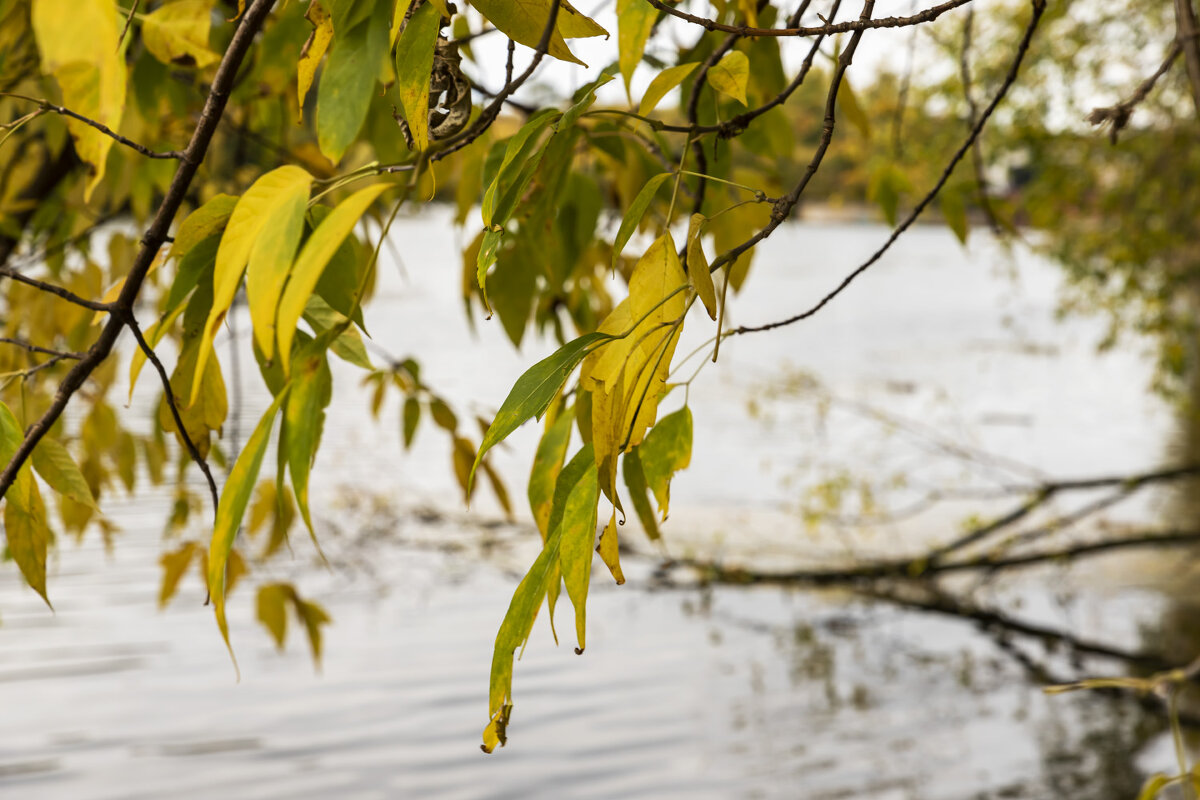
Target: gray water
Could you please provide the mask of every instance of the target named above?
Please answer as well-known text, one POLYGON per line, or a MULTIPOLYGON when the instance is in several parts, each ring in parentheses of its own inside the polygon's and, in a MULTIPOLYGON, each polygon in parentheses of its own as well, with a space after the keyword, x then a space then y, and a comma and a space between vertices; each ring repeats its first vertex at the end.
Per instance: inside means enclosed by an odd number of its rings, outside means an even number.
MULTIPOLYGON (((232 636, 242 672, 238 682, 193 572, 168 610, 157 612, 165 497, 154 492, 106 501, 122 531, 110 554, 95 535, 60 550, 51 567, 52 614, 7 565, 0 578, 0 797, 73 798, 507 798, 1132 798, 1146 772, 1172 767, 1161 719, 1126 699, 1043 695, 1029 668, 1034 661, 1059 679, 1123 672, 1120 662, 1085 659, 958 620, 841 592, 738 588, 665 588, 654 577, 658 556, 629 523, 622 531, 627 585, 616 588, 596 564, 585 655, 554 645, 543 613, 516 672, 509 746, 488 757, 479 752, 493 637, 516 583, 538 547, 521 503, 513 523, 486 496, 463 510, 443 435, 424 427, 411 454, 402 453, 395 396, 373 423, 354 368, 340 365, 314 486, 314 512, 331 567, 321 567, 304 537, 253 579, 290 581, 331 613, 322 668, 316 672, 294 624, 282 655, 254 620, 252 587, 242 586, 230 599, 232 636)), ((879 508, 904 508, 936 485, 974 493, 1043 475, 1078 477, 1152 467, 1166 462, 1177 430, 1169 409, 1148 393, 1147 343, 1132 341, 1100 356, 1098 320, 1055 320, 1058 271, 1027 253, 1006 254, 977 234, 967 251, 940 227, 912 230, 883 262, 816 318, 795 328, 730 340, 687 393, 698 426, 692 467, 675 480, 664 552, 776 567, 909 552, 956 535, 966 515, 1000 507, 971 498, 903 520, 856 526, 859 494, 819 523, 806 524, 814 484, 840 476, 872 487, 879 508), (945 440, 991 455, 971 461, 945 454, 945 440)), ((464 412, 494 410, 523 368, 554 345, 536 340, 516 354, 495 322, 477 321, 474 336, 462 321, 457 252, 444 213, 399 222, 394 237, 403 262, 387 259, 367 322, 376 342, 394 355, 421 359, 424 379, 464 412)), ((973 598, 1086 638, 1137 649, 1184 640, 1163 621, 1179 617, 1173 555, 1087 561, 975 586, 973 598)), ((812 303, 884 239, 881 226, 808 223, 781 229, 762 248, 746 291, 731 308, 732 324, 770 321, 812 303)), ((527 425, 496 455, 518 502, 537 432, 527 425)), ((243 439, 265 404, 265 391, 243 357, 243 439)), ((1112 510, 1108 521, 1159 521, 1169 504, 1153 496, 1112 510)), ((144 378, 129 414, 145 413, 158 391, 144 378)), ((697 316, 679 353, 711 334, 711 323, 697 316)), ((569 604, 562 604, 558 631, 569 637, 569 604)))

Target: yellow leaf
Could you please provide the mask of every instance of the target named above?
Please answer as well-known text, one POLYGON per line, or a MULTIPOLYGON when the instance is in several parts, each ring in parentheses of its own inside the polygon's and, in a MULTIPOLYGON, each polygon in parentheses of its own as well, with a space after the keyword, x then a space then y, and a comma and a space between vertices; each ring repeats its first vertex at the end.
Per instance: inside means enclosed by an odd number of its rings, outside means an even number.
MULTIPOLYGON (((46 591, 46 561, 47 543, 52 537, 46 517, 45 507, 29 464, 25 464, 18 471, 13 483, 5 495, 4 519, 8 553, 17 564, 28 584, 50 605, 46 591)), ((22 428, 7 406, 0 402, 0 461, 7 464, 12 460, 24 437, 22 428)))
POLYGON ((664 70, 655 77, 646 89, 638 107, 638 114, 645 116, 652 112, 665 95, 689 77, 694 70, 699 66, 699 62, 692 62, 671 67, 664 70))
POLYGON ((146 15, 142 25, 142 37, 147 50, 159 60, 166 63, 204 68, 217 61, 220 57, 208 48, 213 0, 176 0, 146 15))
MULTIPOLYGON (((44 71, 54 76, 60 87, 64 106, 113 130, 119 129, 125 105, 126 69, 119 42, 118 13, 114 0, 33 0, 31 19, 44 71)), ((103 178, 108 153, 115 140, 95 128, 73 119, 68 119, 67 124, 80 159, 90 166, 91 176, 84 187, 84 201, 89 201, 93 191, 103 178)))
MULTIPOLYGON (((532 48, 538 46, 549 18, 552 0, 473 0, 472 5, 489 21, 513 40, 532 48)), ((592 31, 586 36, 607 35, 605 30, 564 2, 560 8, 554 32, 550 39, 548 54, 561 60, 588 66, 572 54, 564 41, 568 34, 573 34, 571 38, 580 38, 582 31, 592 31)))
MULTIPOLYGON (((223 320, 231 305, 255 245, 263 230, 281 208, 286 207, 301 191, 307 196, 312 175, 299 167, 288 165, 269 172, 258 179, 238 201, 223 234, 218 251, 213 276, 213 302, 201 337, 195 375, 202 375, 219 325, 223 320)), ((192 402, 196 399, 201 381, 194 381, 191 392, 192 402)))
POLYGON ((715 65, 708 72, 707 79, 710 85, 719 92, 723 93, 745 105, 747 104, 746 91, 749 74, 749 61, 744 52, 734 50, 728 53, 715 65))
POLYGON ((276 583, 265 585, 259 588, 256 600, 256 611, 258 620, 267 628, 276 644, 277 649, 282 650, 286 640, 287 628, 286 601, 294 595, 294 589, 289 585, 276 583))
POLYGON ((415 11, 404 28, 396 48, 396 59, 397 89, 403 113, 417 151, 422 152, 429 148, 429 103, 430 79, 441 18, 440 12, 430 3, 426 3, 415 11))
POLYGON ((715 289, 708 262, 702 246, 702 227, 706 219, 702 214, 693 214, 690 220, 687 238, 687 271, 693 287, 700 298, 711 319, 717 320, 717 310, 715 289))
POLYGON ((619 67, 628 94, 632 76, 642 59, 647 41, 653 30, 658 13, 656 9, 644 0, 617 0, 619 67))
POLYGON ((618 536, 616 522, 616 515, 615 510, 600 537, 596 550, 610 571, 618 585, 624 584, 625 580, 619 561, 618 536))
MULTIPOLYGON (((316 70, 327 50, 334 33, 332 19, 319 0, 312 0, 304 17, 312 24, 314 29, 303 46, 297 65, 298 122, 302 122, 304 104, 311 87, 316 70)), ((404 12, 397 10, 402 18, 404 12)))
POLYGON ((280 360, 286 375, 289 368, 291 347, 297 324, 324 268, 374 200, 390 186, 385 182, 364 188, 342 201, 318 226, 309 237, 298 255, 279 303, 276 321, 280 360))
POLYGON ((278 198, 280 202, 259 235, 251 251, 246 272, 246 294, 255 341, 266 359, 270 362, 275 356, 275 315, 301 238, 308 201, 309 185, 306 180, 292 186, 278 198))
POLYGON ((195 555, 202 552, 199 544, 193 541, 189 541, 182 544, 175 552, 165 553, 160 557, 160 563, 163 568, 163 577, 158 600, 159 609, 165 608, 177 591, 178 585, 195 555))

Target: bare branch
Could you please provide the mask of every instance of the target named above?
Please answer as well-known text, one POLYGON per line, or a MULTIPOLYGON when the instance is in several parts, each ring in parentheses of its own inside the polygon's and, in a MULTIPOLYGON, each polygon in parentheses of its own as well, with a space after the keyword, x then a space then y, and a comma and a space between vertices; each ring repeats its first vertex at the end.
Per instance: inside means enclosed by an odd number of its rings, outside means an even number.
POLYGON ((10 344, 24 349, 32 353, 36 353, 53 356, 62 359, 69 359, 78 360, 83 357, 81 353, 62 351, 43 347, 18 339, 6 337, 0 337, 0 343, 10 344))
POLYGON ((766 37, 811 37, 884 28, 901 28, 931 22, 946 12, 970 3, 973 0, 949 0, 912 16, 863 19, 809 27, 763 28, 722 24, 710 19, 680 11, 661 0, 646 0, 654 7, 670 15, 712 31, 720 31, 747 38, 766 37))
POLYGON ((33 287, 41 291, 52 294, 79 306, 96 311, 106 312, 111 310, 111 304, 91 300, 80 296, 62 287, 29 277, 9 266, 0 266, 0 276, 6 277, 33 287))
POLYGON ((1175 41, 1158 69, 1140 84, 1132 95, 1126 100, 1116 105, 1108 107, 1096 107, 1086 118, 1089 123, 1100 126, 1111 125, 1109 134, 1111 143, 1116 144, 1119 134, 1128 123, 1134 109, 1143 102, 1163 75, 1168 71, 1183 50, 1179 41, 1175 41))
POLYGON ((184 151, 169 151, 163 152, 155 151, 115 132, 103 124, 82 115, 65 107, 54 104, 46 100, 8 92, 0 92, 0 96, 5 96, 36 103, 41 109, 77 120, 98 130, 123 145, 132 149, 146 157, 154 159, 169 159, 182 160, 185 156, 184 151))

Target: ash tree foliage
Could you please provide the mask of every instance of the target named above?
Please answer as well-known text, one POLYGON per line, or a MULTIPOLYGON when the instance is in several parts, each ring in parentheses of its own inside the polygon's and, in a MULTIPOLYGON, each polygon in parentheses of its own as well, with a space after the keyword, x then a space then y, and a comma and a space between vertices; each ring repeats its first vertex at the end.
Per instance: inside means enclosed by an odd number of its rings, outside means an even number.
MULTIPOLYGON (((5 278, 0 363, 0 478, 8 558, 47 603, 46 558, 64 534, 116 533, 102 510, 105 498, 145 480, 173 488, 160 601, 165 606, 193 567, 202 577, 227 646, 226 604, 239 579, 279 553, 295 528, 321 545, 308 498, 333 381, 330 358, 360 367, 376 413, 389 393, 402 396, 400 426, 406 447, 424 423, 441 432, 465 500, 484 482, 510 514, 513 502, 488 456, 515 429, 536 420, 543 430, 530 470, 528 501, 544 547, 516 588, 496 638, 483 740, 486 752, 504 743, 512 704, 513 665, 543 604, 551 616, 565 588, 580 654, 586 645, 586 603, 595 551, 618 584, 620 524, 632 513, 652 539, 668 513, 672 478, 690 462, 693 429, 687 386, 704 366, 718 361, 723 339, 794 324, 815 314, 872 265, 931 204, 965 238, 968 210, 987 198, 971 169, 982 131, 1019 76, 1042 19, 1063 15, 1043 0, 1002 4, 992 9, 1007 27, 986 50, 991 69, 973 84, 970 116, 938 131, 940 145, 911 176, 888 154, 880 124, 850 84, 862 40, 930 29, 933 41, 958 36, 972 0, 949 0, 898 16, 883 16, 873 0, 850 5, 840 0, 616 0, 608 29, 565 0, 122 0, 0 0, 0 277, 5 278), (516 347, 533 328, 561 345, 522 374, 490 419, 461 419, 411 359, 367 351, 378 253, 400 208, 433 201, 452 202, 459 226, 476 233, 461 257, 463 297, 470 315, 500 325, 516 347), (863 171, 894 232, 820 301, 783 320, 739 328, 725 325, 726 310, 751 275, 756 246, 795 213, 823 165, 863 171), (229 431, 230 361, 221 345, 244 297, 254 355, 272 401, 243 442, 229 431), (139 382, 155 384, 160 400, 147 420, 116 413, 139 382), (529 92, 549 70, 579 89, 555 101, 549 91, 529 92), (684 324, 711 332, 703 349, 676 352, 684 324), (583 65, 577 42, 602 39, 607 63, 583 65), (628 290, 611 294, 613 274, 628 290)), ((294 614, 319 660, 326 612, 290 584, 270 583, 257 588, 257 616, 282 648, 294 614)), ((1191 65, 1195 38, 1181 45, 1191 65)))

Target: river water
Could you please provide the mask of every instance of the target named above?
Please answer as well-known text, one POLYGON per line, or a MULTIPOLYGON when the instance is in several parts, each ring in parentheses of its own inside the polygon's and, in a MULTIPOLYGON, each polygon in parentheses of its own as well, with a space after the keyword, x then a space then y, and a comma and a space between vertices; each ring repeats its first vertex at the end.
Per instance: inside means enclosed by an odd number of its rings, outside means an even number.
MULTIPOLYGON (((335 396, 314 475, 314 511, 331 566, 321 566, 304 538, 254 579, 291 581, 332 615, 322 668, 316 671, 295 625, 281 655, 254 620, 253 593, 244 586, 231 597, 231 627, 242 676, 238 681, 193 572, 166 611, 156 611, 166 496, 152 491, 105 501, 122 532, 109 553, 96 535, 62 547, 51 565, 52 614, 7 566, 0 579, 0 797, 25 798, 883 798, 1128 798, 1149 771, 1171 768, 1173 758, 1162 720, 1128 699, 1043 694, 1035 678, 1121 673, 1121 662, 1087 659, 962 620, 845 592, 735 587, 667 588, 654 577, 659 552, 776 567, 903 553, 955 536, 967 515, 1003 508, 980 493, 1046 476, 1081 477, 1155 467, 1169 461, 1178 429, 1169 409, 1149 393, 1148 344, 1134 340, 1098 355, 1099 320, 1057 320, 1058 270, 1026 252, 1006 253, 978 233, 966 251, 942 228, 913 229, 880 264, 814 319, 790 329, 731 339, 687 391, 697 428, 692 467, 676 479, 661 552, 627 525, 626 586, 616 587, 596 565, 586 654, 555 646, 543 613, 517 670, 509 746, 488 757, 479 752, 493 636, 517 581, 538 548, 521 503, 514 523, 486 496, 463 510, 444 438, 429 425, 405 455, 394 395, 373 422, 354 367, 335 365, 335 396), (919 504, 932 487, 957 489, 963 496, 915 516, 860 525, 850 518, 919 504)), ((456 238, 444 211, 398 221, 367 322, 375 341, 392 354, 421 359, 424 379, 463 413, 494 411, 519 372, 553 344, 535 339, 516 354, 496 322, 463 323, 456 238)), ((1171 555, 1096 559, 972 585, 977 602, 1115 646, 1191 653, 1171 555)), ((746 290, 730 307, 732 324, 767 322, 810 305, 884 240, 882 226, 809 222, 783 228, 762 246, 746 290)), ((536 431, 528 425, 495 458, 519 500, 536 431)), ((1171 503, 1152 495, 1109 511, 1108 524, 1163 520, 1171 503)), ((265 404, 265 391, 243 356, 243 439, 265 404)), ((146 413, 158 391, 144 379, 129 414, 146 413)), ((712 334, 696 317, 679 353, 712 334)))

